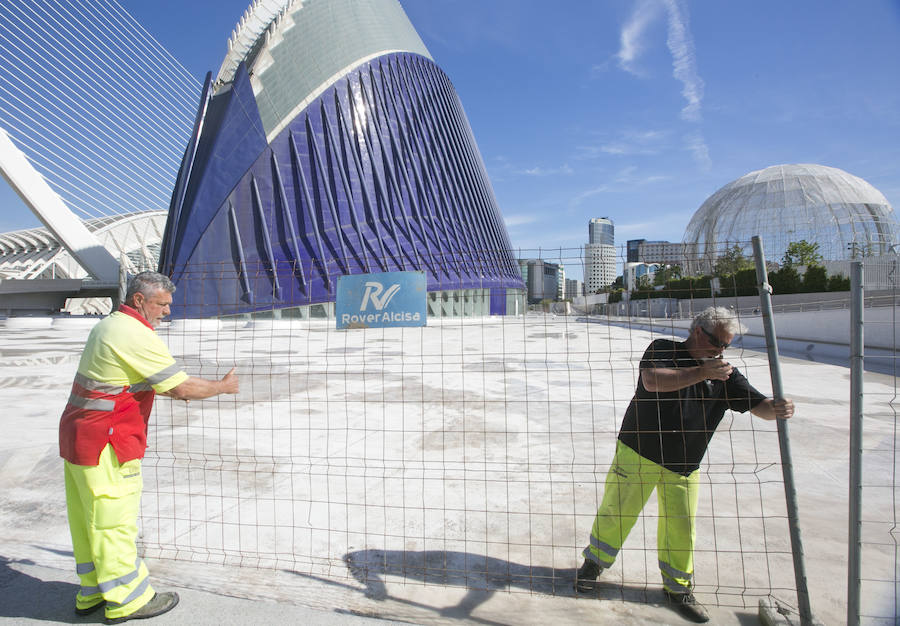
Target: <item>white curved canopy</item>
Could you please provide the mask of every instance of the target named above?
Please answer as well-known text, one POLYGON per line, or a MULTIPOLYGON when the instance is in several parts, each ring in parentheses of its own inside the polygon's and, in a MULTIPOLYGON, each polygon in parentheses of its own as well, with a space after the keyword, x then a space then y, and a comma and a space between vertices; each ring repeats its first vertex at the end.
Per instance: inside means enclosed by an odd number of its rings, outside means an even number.
MULTIPOLYGON (((43 227, 0 234, 0 279, 65 278, 85 278, 86 273, 48 229, 43 227)), ((128 272, 135 273, 148 269, 155 269, 158 263, 159 250, 168 211, 151 211, 91 219, 84 222, 87 229, 116 261, 124 257, 128 272)))

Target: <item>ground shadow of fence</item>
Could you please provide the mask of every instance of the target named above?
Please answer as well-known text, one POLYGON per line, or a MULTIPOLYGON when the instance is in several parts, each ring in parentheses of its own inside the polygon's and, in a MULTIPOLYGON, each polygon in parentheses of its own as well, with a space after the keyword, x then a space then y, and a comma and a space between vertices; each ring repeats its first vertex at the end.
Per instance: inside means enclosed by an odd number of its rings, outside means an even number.
MULTIPOLYGON (((430 585, 460 587, 468 590, 467 594, 456 606, 440 610, 443 614, 452 610, 454 615, 467 615, 497 592, 521 592, 567 597, 574 597, 575 568, 557 568, 523 564, 477 554, 453 551, 413 551, 369 549, 346 553, 343 558, 352 577, 365 586, 365 596, 375 600, 390 599, 386 579, 393 578, 430 585)), ((578 598, 612 600, 646 603, 662 601, 663 597, 659 590, 643 585, 631 585, 601 580, 595 586, 594 593, 578 594, 578 598)))

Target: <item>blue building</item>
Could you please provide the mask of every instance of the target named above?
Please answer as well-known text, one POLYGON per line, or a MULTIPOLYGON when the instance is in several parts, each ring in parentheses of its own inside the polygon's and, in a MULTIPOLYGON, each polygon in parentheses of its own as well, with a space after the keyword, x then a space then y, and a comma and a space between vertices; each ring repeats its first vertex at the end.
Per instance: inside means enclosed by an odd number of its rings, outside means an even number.
POLYGON ((614 225, 611 219, 604 217, 591 219, 589 223, 589 244, 600 244, 612 246, 615 245, 614 236, 614 225))
POLYGON ((177 285, 172 317, 210 317, 278 310, 284 314, 301 316, 330 311, 340 275, 420 269, 426 273, 431 315, 505 314, 524 298, 524 287, 485 168, 461 104, 447 76, 437 67, 397 0, 284 0, 277 10, 268 3, 254 3, 239 24, 217 78, 207 77, 194 128, 174 191, 160 257, 160 271, 170 275, 177 285))

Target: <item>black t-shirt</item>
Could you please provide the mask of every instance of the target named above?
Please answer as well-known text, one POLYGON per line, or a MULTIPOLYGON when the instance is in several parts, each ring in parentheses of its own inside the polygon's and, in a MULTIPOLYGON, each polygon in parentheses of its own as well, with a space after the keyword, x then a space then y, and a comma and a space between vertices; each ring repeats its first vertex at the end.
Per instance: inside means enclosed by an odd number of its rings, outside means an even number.
MULTIPOLYGON (((649 392, 639 378, 635 394, 626 412, 619 434, 619 440, 645 458, 653 461, 672 471, 686 476, 698 468, 716 428, 724 415, 726 409, 742 412, 748 411, 765 399, 735 367, 727 381, 703 381, 672 392, 649 392)), ((693 367, 702 364, 691 356, 684 343, 658 338, 645 350, 639 369, 693 367)))

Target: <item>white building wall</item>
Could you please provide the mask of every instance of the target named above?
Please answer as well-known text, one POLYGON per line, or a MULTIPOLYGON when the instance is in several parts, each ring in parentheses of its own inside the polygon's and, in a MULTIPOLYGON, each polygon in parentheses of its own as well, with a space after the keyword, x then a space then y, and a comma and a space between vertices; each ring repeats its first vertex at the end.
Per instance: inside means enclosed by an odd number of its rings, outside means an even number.
POLYGON ((585 265, 584 274, 586 295, 592 294, 611 285, 616 280, 616 246, 603 244, 593 244, 589 243, 585 245, 584 258, 585 265))
POLYGON ((623 280, 624 286, 627 291, 632 291, 636 289, 638 280, 641 276, 648 275, 652 278, 658 270, 661 265, 654 263, 638 263, 632 262, 624 264, 623 271, 623 280))
POLYGON ((656 263, 664 265, 678 265, 684 268, 688 262, 696 257, 697 244, 683 243, 675 243, 664 241, 657 242, 644 242, 639 245, 639 261, 645 263, 656 263))
POLYGON ((583 296, 583 282, 576 279, 566 279, 566 294, 567 299, 574 300, 574 298, 583 296))

